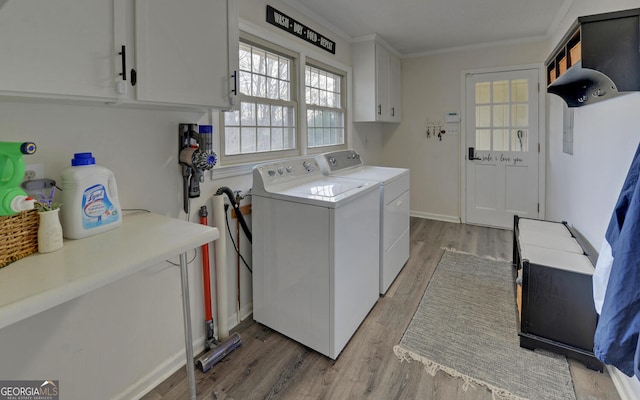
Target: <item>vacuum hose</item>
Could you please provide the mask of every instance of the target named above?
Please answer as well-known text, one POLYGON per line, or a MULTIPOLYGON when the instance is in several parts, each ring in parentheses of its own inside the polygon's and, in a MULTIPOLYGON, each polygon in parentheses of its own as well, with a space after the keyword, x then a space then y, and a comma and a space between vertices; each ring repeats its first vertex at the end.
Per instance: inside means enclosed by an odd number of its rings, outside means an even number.
POLYGON ((252 234, 247 225, 243 215, 240 209, 240 206, 235 200, 233 191, 228 187, 222 186, 216 191, 215 195, 220 196, 218 195, 226 194, 229 200, 231 205, 234 209, 239 222, 244 232, 250 243, 252 243, 252 234))

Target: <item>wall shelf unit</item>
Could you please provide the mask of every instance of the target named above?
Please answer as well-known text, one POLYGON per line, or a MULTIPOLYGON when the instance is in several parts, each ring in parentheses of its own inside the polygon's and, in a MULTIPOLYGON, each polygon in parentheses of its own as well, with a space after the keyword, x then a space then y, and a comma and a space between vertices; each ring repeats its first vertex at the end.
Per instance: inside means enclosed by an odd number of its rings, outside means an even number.
POLYGON ((548 86, 547 91, 563 98, 570 107, 577 107, 602 101, 629 92, 640 90, 640 9, 627 10, 588 16, 578 18, 545 62, 548 86))

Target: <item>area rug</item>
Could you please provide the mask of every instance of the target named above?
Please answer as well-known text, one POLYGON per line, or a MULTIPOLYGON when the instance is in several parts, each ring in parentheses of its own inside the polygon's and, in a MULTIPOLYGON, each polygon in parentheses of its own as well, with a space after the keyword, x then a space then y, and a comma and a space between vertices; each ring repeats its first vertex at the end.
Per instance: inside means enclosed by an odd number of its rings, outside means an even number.
POLYGON ((414 316, 398 345, 393 348, 396 356, 404 361, 416 360, 423 363, 433 377, 439 369, 464 381, 463 389, 467 390, 470 384, 478 384, 491 390, 494 399, 575 400, 575 393, 566 357, 546 352, 531 351, 519 347, 519 343, 512 266, 509 262, 485 258, 446 250, 437 267, 414 316))

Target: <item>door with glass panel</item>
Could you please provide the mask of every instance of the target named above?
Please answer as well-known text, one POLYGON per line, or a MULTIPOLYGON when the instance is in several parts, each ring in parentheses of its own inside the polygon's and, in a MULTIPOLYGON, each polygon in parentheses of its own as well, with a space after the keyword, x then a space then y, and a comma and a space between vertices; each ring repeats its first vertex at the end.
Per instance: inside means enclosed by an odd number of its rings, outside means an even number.
POLYGON ((539 198, 538 166, 539 162, 538 73, 537 69, 515 71, 467 74, 466 79, 466 170, 466 223, 508 228, 513 227, 513 215, 538 218, 539 198))

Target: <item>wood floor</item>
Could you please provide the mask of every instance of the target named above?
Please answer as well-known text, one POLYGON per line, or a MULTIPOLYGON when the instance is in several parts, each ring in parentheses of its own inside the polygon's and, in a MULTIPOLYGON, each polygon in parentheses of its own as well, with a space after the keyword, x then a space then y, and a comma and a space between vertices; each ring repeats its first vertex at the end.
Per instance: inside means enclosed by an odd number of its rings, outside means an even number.
MULTIPOLYGON (((451 377, 441 371, 432 377, 419 362, 400 362, 395 356, 392 349, 400 340, 420 301, 445 248, 512 261, 512 239, 510 231, 421 219, 411 218, 411 256, 403 270, 385 296, 380 299, 335 362, 253 321, 246 321, 235 330, 241 334, 243 345, 206 373, 196 370, 198 399, 229 399, 240 400, 263 399, 389 399, 492 400, 491 392, 474 384, 464 390, 462 380, 451 377)), ((608 374, 589 371, 583 364, 569 360, 577 400, 620 399, 608 374)), ((174 400, 188 399, 188 388, 184 367, 146 395, 145 400, 174 400)))

